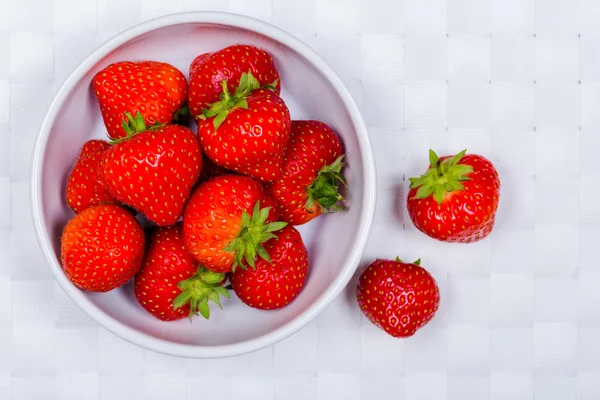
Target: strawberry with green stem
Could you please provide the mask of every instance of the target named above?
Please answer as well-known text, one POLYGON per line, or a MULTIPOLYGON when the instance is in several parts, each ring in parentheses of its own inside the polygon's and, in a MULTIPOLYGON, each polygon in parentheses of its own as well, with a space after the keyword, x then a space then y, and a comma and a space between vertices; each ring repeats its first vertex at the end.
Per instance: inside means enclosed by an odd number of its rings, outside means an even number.
POLYGON ((182 225, 179 221, 176 225, 154 228, 148 236, 147 249, 141 271, 135 276, 134 287, 135 297, 141 306, 158 319, 166 321, 176 320, 200 314, 208 319, 210 315, 209 300, 221 307, 220 296, 230 297, 229 293, 222 284, 226 274, 215 273, 198 264, 185 248, 182 238, 182 225))
POLYGON ((189 74, 190 80, 188 100, 192 115, 196 116, 201 115, 204 109, 208 108, 210 104, 218 101, 223 91, 222 82, 226 81, 229 92, 233 92, 239 84, 243 74, 250 72, 258 81, 260 86, 267 85, 275 82, 274 89, 276 93, 280 94, 280 87, 279 74, 276 68, 272 57, 265 51, 254 46, 240 44, 236 44, 211 53, 204 53, 195 58, 191 64, 189 74))
POLYGON ((267 182, 277 179, 281 173, 285 149, 289 139, 291 122, 289 111, 283 100, 269 87, 262 87, 257 79, 250 72, 242 74, 239 84, 234 93, 230 94, 227 81, 221 83, 223 92, 219 101, 211 104, 199 114, 198 135, 204 153, 219 166, 251 176, 263 182, 267 182))
POLYGON ((100 178, 104 185, 116 199, 142 213, 146 218, 160 226, 172 225, 180 218, 191 191, 200 176, 202 161, 202 153, 196 137, 188 128, 177 125, 155 125, 147 128, 142 116, 138 113, 135 118, 126 113, 128 120, 123 119, 123 128, 128 135, 116 140, 114 145, 105 152, 100 162, 100 178))
POLYGON ((341 171, 344 166, 342 145, 338 137, 332 129, 324 123, 319 121, 292 121, 291 134, 285 155, 281 176, 276 180, 267 185, 267 189, 278 202, 283 221, 296 225, 303 224, 315 218, 324 212, 329 213, 344 210, 344 200, 339 190, 340 184, 346 185, 346 180, 341 171))
POLYGON ((238 268, 231 275, 231 284, 237 296, 246 304, 251 307, 264 310, 271 310, 284 307, 291 303, 303 289, 309 268, 307 251, 299 232, 292 225, 287 225, 277 232, 277 237, 273 237, 264 243, 266 255, 258 259, 255 264, 248 264, 244 261, 245 268, 238 268))
POLYGON ((193 192, 185 208, 183 216, 183 237, 186 248, 195 259, 211 271, 222 273, 230 272, 234 267, 244 267, 243 261, 252 266, 257 257, 269 258, 262 244, 273 237, 275 232, 285 226, 285 222, 277 222, 279 216, 275 201, 258 182, 247 176, 235 175, 222 175, 202 183, 193 192))
POLYGON ((187 82, 183 74, 170 64, 153 61, 145 61, 135 62, 125 61, 111 64, 97 73, 93 79, 94 91, 98 100, 105 125, 110 138, 117 139, 124 137, 127 133, 122 124, 123 117, 128 113, 133 115, 140 114, 147 125, 171 123, 178 114, 178 110, 184 105, 187 95, 187 82))
POLYGON ((483 239, 491 233, 494 223, 500 195, 500 182, 498 173, 491 162, 481 155, 467 154, 465 150, 453 156, 439 157, 430 149, 430 168, 418 178, 410 178, 411 183, 407 201, 409 216, 416 227, 430 237, 443 241, 469 243, 483 239))

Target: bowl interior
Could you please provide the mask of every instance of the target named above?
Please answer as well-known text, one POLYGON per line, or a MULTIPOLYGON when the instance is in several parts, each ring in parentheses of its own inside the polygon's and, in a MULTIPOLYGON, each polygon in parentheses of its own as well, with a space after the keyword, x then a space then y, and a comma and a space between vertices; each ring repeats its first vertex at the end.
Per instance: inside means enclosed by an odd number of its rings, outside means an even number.
POLYGON ((123 327, 136 331, 146 347, 161 341, 197 346, 222 346, 251 341, 290 324, 298 323, 307 315, 307 311, 328 300, 325 295, 340 275, 350 276, 355 267, 349 257, 357 245, 359 224, 365 219, 365 191, 365 167, 356 125, 341 96, 323 72, 299 52, 277 40, 246 29, 214 23, 181 23, 152 30, 122 44, 84 72, 65 97, 50 125, 40 173, 41 229, 54 254, 51 266, 65 289, 93 317, 102 316, 102 322, 110 321, 113 330, 123 327), (106 138, 99 108, 91 87, 91 80, 95 73, 114 61, 152 59, 171 63, 187 75, 189 64, 196 55, 216 50, 235 43, 251 44, 264 48, 273 56, 282 78, 282 95, 290 110, 293 119, 319 119, 329 124, 342 137, 347 155, 347 170, 348 186, 346 192, 349 207, 347 211, 322 217, 300 228, 310 259, 310 273, 304 290, 292 304, 282 310, 267 312, 254 310, 244 305, 236 297, 224 302, 223 312, 214 306, 210 321, 199 318, 168 323, 158 321, 145 312, 134 300, 131 282, 121 288, 105 294, 82 293, 67 281, 60 266, 60 238, 63 227, 73 215, 63 199, 66 178, 83 143, 92 138, 106 138))

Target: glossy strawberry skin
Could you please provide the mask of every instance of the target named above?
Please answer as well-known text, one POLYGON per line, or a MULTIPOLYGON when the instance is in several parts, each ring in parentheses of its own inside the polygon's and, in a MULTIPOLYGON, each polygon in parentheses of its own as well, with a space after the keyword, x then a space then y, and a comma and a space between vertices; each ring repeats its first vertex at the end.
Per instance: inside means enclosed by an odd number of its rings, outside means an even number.
POLYGON ((155 317, 164 321, 169 321, 187 318, 190 313, 190 307, 188 303, 178 308, 173 308, 173 301, 181 292, 177 285, 180 281, 190 278, 197 270, 198 264, 187 251, 184 246, 182 238, 182 229, 181 222, 171 226, 154 228, 148 236, 147 248, 142 267, 135 277, 134 284, 134 291, 136 299, 143 308, 155 317))
POLYGON ((341 142, 333 130, 325 124, 319 121, 292 121, 290 138, 285 155, 281 176, 267 186, 268 190, 278 202, 281 215, 283 220, 293 225, 303 224, 319 216, 322 212, 322 208, 316 200, 309 211, 306 206, 309 199, 308 188, 314 183, 319 171, 324 167, 331 164, 343 154, 341 142))
POLYGON ((187 128, 175 125, 167 125, 162 127, 137 134, 131 138, 114 145, 104 153, 100 165, 100 177, 104 185, 118 200, 142 213, 146 218, 160 226, 172 225, 180 218, 191 191, 199 177, 202 165, 202 155, 196 136, 187 128))
POLYGON ((198 125, 198 136, 205 154, 218 165, 231 170, 248 175, 263 182, 268 182, 277 179, 281 173, 285 149, 289 139, 291 123, 289 111, 282 99, 273 91, 266 89, 258 89, 249 94, 246 99, 248 104, 248 109, 238 108, 232 110, 216 131, 214 127, 214 118, 208 118, 200 121, 198 125))
POLYGON ((190 67, 190 82, 188 98, 188 102, 192 116, 201 115, 204 108, 208 108, 210 104, 218 101, 222 91, 221 82, 226 79, 230 91, 233 92, 239 83, 242 73, 252 72, 262 86, 271 84, 276 81, 275 91, 278 95, 280 91, 279 75, 272 58, 267 52, 254 46, 244 45, 234 45, 215 52, 200 55, 193 61, 190 67))
POLYGON ((222 175, 200 184, 193 192, 184 211, 183 220, 183 234, 185 246, 195 259, 211 271, 222 273, 230 272, 235 258, 233 253, 223 250, 240 234, 242 211, 251 214, 256 202, 260 200, 260 208, 271 207, 267 222, 272 222, 277 220, 279 216, 275 201, 258 182, 247 176, 231 175, 222 175))
POLYGON ((101 204, 115 203, 117 201, 104 187, 99 179, 98 171, 100 160, 103 154, 110 146, 107 142, 100 140, 91 140, 85 143, 77 160, 68 178, 66 188, 66 202, 76 214, 91 206, 101 204))
POLYGON ((189 74, 190 80, 195 75, 198 70, 206 60, 207 58, 211 56, 212 53, 203 53, 195 58, 190 65, 189 70, 189 74))
MULTIPOLYGON (((416 199, 417 188, 409 189, 407 204, 409 215, 415 226, 430 237, 447 242, 455 242, 468 243, 480 240, 489 235, 493 228, 500 195, 500 183, 499 176, 491 161, 482 156, 473 154, 465 154, 458 164, 471 166, 474 171, 468 175, 470 179, 462 182, 464 190, 454 191, 445 195, 441 204, 437 204, 432 195, 425 199, 416 199)), ((440 162, 451 157, 441 157, 440 162)))
POLYGON ((131 62, 126 61, 112 64, 97 73, 93 80, 94 90, 99 102, 104 121, 109 137, 116 139, 125 137, 126 133, 122 126, 122 121, 127 111, 133 116, 138 112, 142 114, 147 125, 150 126, 156 123, 165 124, 172 122, 175 112, 186 102, 187 92, 187 82, 183 74, 170 64, 152 61, 131 62))
POLYGON ((138 272, 141 266, 145 247, 145 237, 143 229, 135 217, 122 207, 114 204, 92 206, 86 209, 70 220, 63 231, 61 249, 61 259, 63 268, 68 278, 77 286, 84 290, 96 292, 105 292, 116 288, 124 284, 138 272))
POLYGON ((289 225, 276 232, 277 237, 266 242, 264 246, 270 256, 271 264, 262 258, 256 262, 256 270, 246 264, 246 269, 238 268, 231 276, 230 281, 237 296, 246 304, 251 307, 263 310, 271 310, 281 308, 292 302, 302 290, 307 276, 308 266, 308 255, 299 232, 289 225))
POLYGON ((359 279, 357 297, 359 307, 371 322, 389 334, 395 337, 409 337, 433 318, 439 306, 440 297, 437 285, 433 277, 423 268, 418 265, 389 260, 375 260, 363 273, 359 279))
POLYGON ((90 140, 85 142, 79 154, 78 159, 86 157, 95 153, 104 151, 110 147, 109 143, 103 140, 90 140))

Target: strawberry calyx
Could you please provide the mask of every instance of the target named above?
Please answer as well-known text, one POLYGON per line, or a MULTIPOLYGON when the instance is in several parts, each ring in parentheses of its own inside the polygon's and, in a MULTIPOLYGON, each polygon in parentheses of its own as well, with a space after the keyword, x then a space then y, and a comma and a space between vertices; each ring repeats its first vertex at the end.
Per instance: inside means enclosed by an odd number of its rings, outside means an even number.
POLYGON ((226 275, 222 273, 217 273, 209 270, 200 264, 196 273, 191 277, 178 283, 178 288, 182 291, 173 301, 173 306, 175 310, 189 303, 190 307, 190 313, 189 315, 190 321, 194 315, 201 314, 204 318, 209 319, 210 315, 210 309, 208 303, 209 300, 216 304, 222 309, 220 295, 230 299, 230 295, 227 289, 223 284, 226 275))
POLYGON ((271 207, 260 208, 260 201, 257 201, 253 210, 252 216, 248 215, 245 210, 242 212, 241 223, 241 230, 239 234, 224 250, 235 254, 235 259, 232 268, 234 272, 237 267, 246 269, 242 262, 244 259, 251 268, 255 269, 255 260, 259 256, 271 264, 270 256, 262 244, 270 239, 278 237, 272 233, 279 230, 288 224, 285 222, 278 222, 266 223, 271 207))
POLYGON ((272 91, 276 91, 277 89, 277 85, 279 82, 279 77, 272 82, 272 83, 264 85, 263 88, 268 89, 272 91))
POLYGON ((319 171, 315 180, 307 189, 308 199, 306 205, 307 212, 311 213, 316 201, 319 205, 324 213, 331 213, 345 209, 343 202, 344 198, 339 192, 339 183, 346 185, 347 182, 341 171, 344 165, 343 160, 344 154, 335 160, 332 164, 322 167, 319 171))
POLYGON ((463 181, 470 180, 469 174, 473 172, 473 168, 470 165, 458 164, 467 151, 464 150, 452 157, 447 158, 441 161, 434 151, 429 150, 430 167, 422 176, 415 178, 410 178, 410 189, 417 188, 418 189, 413 199, 423 199, 432 195, 437 203, 441 204, 446 194, 456 191, 464 190, 463 181))
POLYGON ((125 115, 122 119, 122 126, 127 136, 120 138, 116 139, 112 139, 109 143, 112 145, 128 140, 135 136, 148 130, 153 130, 165 125, 160 123, 156 122, 149 127, 147 127, 144 118, 140 112, 136 112, 135 118, 130 112, 125 112, 124 115, 125 115))
MULTIPOLYGON (((241 108, 248 109, 248 104, 246 98, 252 91, 261 88, 259 81, 252 75, 251 71, 246 73, 242 73, 239 84, 233 94, 230 94, 227 84, 226 78, 221 83, 223 91, 220 96, 220 100, 207 106, 210 108, 203 108, 202 114, 197 117, 202 120, 214 117, 213 124, 215 132, 225 120, 230 112, 237 108, 241 108)), ((264 88, 275 90, 278 80, 276 80, 272 83, 264 86, 264 88)))

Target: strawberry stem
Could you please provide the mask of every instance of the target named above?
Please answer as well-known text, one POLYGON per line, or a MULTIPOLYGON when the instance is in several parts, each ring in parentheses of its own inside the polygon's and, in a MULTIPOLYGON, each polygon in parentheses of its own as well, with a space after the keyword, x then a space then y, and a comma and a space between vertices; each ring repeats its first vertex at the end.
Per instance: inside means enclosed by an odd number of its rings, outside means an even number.
POLYGON ((452 157, 448 157, 441 162, 435 151, 429 150, 430 167, 422 176, 415 178, 410 178, 410 189, 418 188, 417 192, 413 198, 416 199, 423 199, 432 195, 438 204, 442 203, 446 194, 455 191, 464 190, 463 181, 470 180, 469 174, 473 172, 473 168, 471 166, 459 163, 467 151, 464 150, 452 157))
POLYGON ((315 180, 307 190, 308 198, 306 205, 306 210, 311 214, 315 201, 319 204, 323 212, 330 213, 345 209, 343 202, 345 201, 339 192, 339 183, 347 184, 345 177, 340 173, 344 165, 343 160, 343 155, 336 159, 333 163, 320 169, 315 180))
POLYGON ((198 311, 204 318, 209 319, 210 315, 210 309, 208 303, 209 300, 216 304, 222 309, 220 298, 221 295, 227 298, 231 298, 229 292, 223 285, 225 274, 213 272, 207 269, 200 264, 196 273, 191 277, 178 283, 178 288, 182 291, 173 301, 173 307, 176 309, 190 303, 190 312, 189 317, 191 322, 193 315, 198 315, 198 311))
POLYGON ((271 207, 260 208, 260 201, 257 201, 253 210, 252 216, 248 215, 245 210, 242 213, 240 234, 223 250, 235 254, 235 260, 232 268, 235 271, 236 266, 246 270, 246 266, 243 263, 244 260, 251 268, 255 269, 255 260, 259 256, 271 264, 270 256, 261 244, 271 239, 278 237, 272 233, 279 230, 288 224, 285 222, 276 222, 265 224, 269 214, 271 207))

